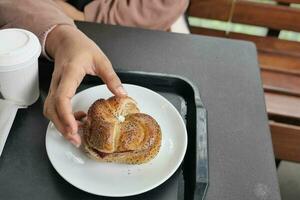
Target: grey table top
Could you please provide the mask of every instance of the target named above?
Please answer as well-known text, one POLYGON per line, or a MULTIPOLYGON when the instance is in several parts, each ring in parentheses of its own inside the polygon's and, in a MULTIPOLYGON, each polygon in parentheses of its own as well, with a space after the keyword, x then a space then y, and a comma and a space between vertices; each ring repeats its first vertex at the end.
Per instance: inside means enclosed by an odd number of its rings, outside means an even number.
MULTIPOLYGON (((97 43, 110 59, 116 69, 167 73, 180 75, 188 78, 198 86, 203 102, 208 113, 209 163, 209 187, 206 200, 278 200, 280 197, 270 135, 258 67, 255 47, 251 43, 206 37, 169 33, 87 23, 77 23, 78 27, 97 43)), ((72 199, 96 199, 96 196, 85 197, 83 193, 78 190, 74 190, 70 184, 65 184, 52 167, 47 158, 43 141, 48 121, 42 117, 42 99, 47 95, 42 93, 41 97, 37 103, 25 110, 20 110, 18 113, 0 160, 0 199, 42 199, 64 199, 68 196, 72 199), (33 144, 29 147, 21 145, 27 143, 33 144), (41 163, 38 168, 33 163, 41 163), (24 168, 33 170, 23 171, 24 168), (36 169, 40 173, 35 173, 36 169)), ((43 82, 43 77, 39 80, 43 82)))
POLYGON ((255 200, 276 200, 280 198, 271 140, 268 125, 255 47, 253 44, 246 42, 191 35, 174 34, 116 27, 79 23, 78 27, 96 42, 110 59, 115 68, 124 70, 138 70, 182 75, 193 81, 199 88, 204 105, 208 112, 209 161, 209 178, 210 184, 206 200, 255 200))

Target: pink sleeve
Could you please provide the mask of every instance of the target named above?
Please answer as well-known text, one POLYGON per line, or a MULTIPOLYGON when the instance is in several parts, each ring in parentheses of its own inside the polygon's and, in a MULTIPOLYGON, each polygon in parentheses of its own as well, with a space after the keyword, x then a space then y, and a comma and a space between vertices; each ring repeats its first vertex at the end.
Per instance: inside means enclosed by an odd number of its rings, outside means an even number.
POLYGON ((163 30, 167 30, 177 19, 180 15, 184 13, 188 5, 189 0, 157 0, 153 1, 147 0, 95 0, 86 6, 84 10, 85 20, 90 21, 111 24, 115 24, 127 26, 131 26, 145 28, 163 30))
POLYGON ((20 28, 28 30, 34 33, 39 39, 44 51, 45 39, 50 30, 56 25, 61 24, 67 24, 72 26, 76 26, 75 25, 72 19, 66 16, 52 0, 0 0, 0 28, 20 28))

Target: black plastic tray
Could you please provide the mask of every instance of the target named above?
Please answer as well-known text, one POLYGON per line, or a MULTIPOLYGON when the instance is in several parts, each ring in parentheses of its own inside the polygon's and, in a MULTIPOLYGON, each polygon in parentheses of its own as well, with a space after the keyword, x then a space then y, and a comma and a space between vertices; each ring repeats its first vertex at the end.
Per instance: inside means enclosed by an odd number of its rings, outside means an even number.
MULTIPOLYGON (((0 158, 0 199, 50 199, 77 200, 81 199, 90 200, 100 200, 117 199, 113 198, 93 195, 80 190, 70 184, 61 177, 57 173, 48 160, 45 148, 45 134, 48 122, 42 115, 43 105, 49 89, 49 85, 53 68, 53 63, 45 62, 40 69, 40 88, 41 96, 35 104, 25 109, 19 110, 16 117, 2 154, 0 158)), ((198 91, 189 81, 181 77, 163 74, 156 74, 141 72, 117 72, 123 83, 129 83, 139 85, 154 90, 167 98, 179 111, 186 123, 188 135, 188 146, 185 158, 182 164, 176 172, 165 182, 156 188, 145 193, 139 195, 121 198, 123 200, 199 200, 204 199, 208 184, 207 136, 206 119, 206 112, 201 101, 198 91)), ((96 77, 87 76, 79 87, 78 91, 100 84, 100 79, 96 77)))
MULTIPOLYGON (((188 145, 186 155, 181 166, 177 171, 170 179, 160 186, 150 191, 140 195, 124 198, 125 199, 148 199, 171 200, 177 199, 180 200, 200 200, 204 199, 208 185, 208 173, 207 120, 206 111, 201 100, 198 90, 190 81, 182 77, 173 75, 131 71, 126 71, 122 72, 117 72, 122 82, 126 83, 139 85, 155 91, 159 93, 170 101, 175 106, 182 116, 186 124, 188 135, 188 145)), ((84 79, 82 84, 78 91, 80 91, 98 84, 102 82, 98 78, 89 76, 84 79)), ((98 199, 105 199, 104 197, 98 199)))

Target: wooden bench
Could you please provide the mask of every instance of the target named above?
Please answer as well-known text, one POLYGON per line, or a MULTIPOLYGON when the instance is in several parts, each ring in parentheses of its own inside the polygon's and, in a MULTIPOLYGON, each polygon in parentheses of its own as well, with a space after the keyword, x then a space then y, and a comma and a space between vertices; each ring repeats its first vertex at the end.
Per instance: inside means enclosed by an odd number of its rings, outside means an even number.
POLYGON ((258 57, 265 96, 266 103, 275 156, 277 159, 295 161, 300 161, 300 42, 284 40, 278 37, 281 30, 300 32, 300 8, 291 7, 291 2, 300 5, 300 0, 270 0, 271 3, 265 3, 257 1, 243 0, 191 0, 188 10, 188 16, 205 19, 212 19, 234 24, 235 23, 259 26, 268 28, 266 35, 260 36, 234 32, 230 30, 218 30, 210 28, 190 26, 191 33, 197 34, 237 39, 251 41, 256 44, 258 52, 258 57))

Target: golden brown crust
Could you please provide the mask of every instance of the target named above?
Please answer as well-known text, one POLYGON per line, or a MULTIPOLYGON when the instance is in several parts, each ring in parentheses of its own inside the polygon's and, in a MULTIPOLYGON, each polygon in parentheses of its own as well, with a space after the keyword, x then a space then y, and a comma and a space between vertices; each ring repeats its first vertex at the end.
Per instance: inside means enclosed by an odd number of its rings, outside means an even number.
POLYGON ((160 128, 157 122, 150 116, 139 112, 136 102, 130 97, 112 97, 105 101, 101 99, 96 101, 90 108, 88 112, 88 122, 85 122, 83 134, 83 149, 91 158, 100 161, 134 164, 139 164, 147 162, 156 156, 159 151, 162 137, 160 128), (125 118, 123 122, 118 121, 117 115, 124 114, 125 118))

